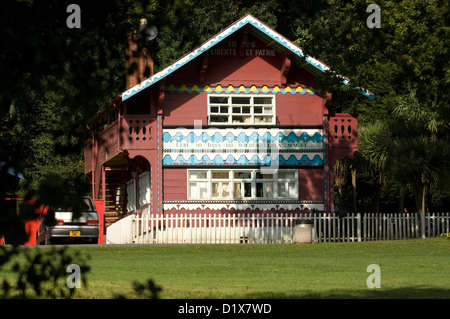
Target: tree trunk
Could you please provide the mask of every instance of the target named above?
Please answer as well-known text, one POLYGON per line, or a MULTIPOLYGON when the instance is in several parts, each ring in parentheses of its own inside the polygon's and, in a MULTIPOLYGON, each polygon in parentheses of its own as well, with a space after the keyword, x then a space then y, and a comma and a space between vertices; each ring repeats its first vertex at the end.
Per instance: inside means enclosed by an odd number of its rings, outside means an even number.
POLYGON ((415 190, 414 194, 416 205, 417 212, 418 216, 419 228, 421 233, 421 237, 425 239, 425 225, 424 223, 425 219, 424 202, 425 184, 420 184, 419 189, 415 190))
POLYGON ((342 185, 339 185, 338 187, 339 197, 339 201, 338 199, 339 205, 339 207, 342 207, 342 185))
POLYGON ((426 209, 426 185, 423 185, 422 201, 422 211, 425 215, 426 209))

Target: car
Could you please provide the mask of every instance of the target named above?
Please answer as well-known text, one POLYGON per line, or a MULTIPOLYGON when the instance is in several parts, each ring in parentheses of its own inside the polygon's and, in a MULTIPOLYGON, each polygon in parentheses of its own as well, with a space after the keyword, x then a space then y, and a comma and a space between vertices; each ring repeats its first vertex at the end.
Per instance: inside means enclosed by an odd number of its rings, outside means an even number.
POLYGON ((69 200, 65 199, 65 204, 60 207, 53 208, 54 214, 54 220, 49 216, 45 216, 41 217, 39 226, 36 235, 36 244, 39 245, 43 244, 47 245, 55 243, 64 242, 90 243, 97 244, 99 236, 99 218, 94 204, 91 198, 87 196, 82 196, 81 201, 77 201, 76 208, 69 204, 69 200))

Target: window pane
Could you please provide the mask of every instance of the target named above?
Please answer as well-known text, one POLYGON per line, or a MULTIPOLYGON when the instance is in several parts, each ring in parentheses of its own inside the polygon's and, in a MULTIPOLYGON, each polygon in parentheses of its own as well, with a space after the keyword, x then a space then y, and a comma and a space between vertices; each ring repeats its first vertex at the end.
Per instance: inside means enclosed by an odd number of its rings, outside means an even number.
POLYGON ((237 179, 250 179, 251 177, 251 172, 235 172, 234 174, 234 178, 237 179))
POLYGON ((263 123, 273 123, 273 117, 263 117, 262 120, 263 123))
POLYGON ((242 183, 234 183, 234 193, 233 197, 237 198, 241 198, 242 197, 241 184, 242 183))
POLYGON ((194 183, 189 183, 189 193, 191 198, 199 198, 199 195, 197 193, 197 183, 193 182, 194 183))
POLYGON ((214 106, 210 108, 212 114, 213 113, 218 113, 219 111, 219 107, 215 106, 214 106))
POLYGON ((212 179, 228 179, 229 177, 229 172, 212 171, 212 179))
POLYGON ((189 183, 189 193, 191 198, 198 199, 206 199, 208 198, 208 194, 207 187, 208 183, 204 182, 191 182, 193 183, 189 183))
POLYGON ((250 97, 232 97, 232 104, 250 104, 250 97))
POLYGON ((278 179, 284 179, 295 180, 295 171, 279 171, 278 174, 278 179))
POLYGON ((251 188, 251 183, 244 183, 244 197, 250 197, 252 196, 251 192, 252 186, 251 188))
POLYGON ((249 116, 233 116, 232 119, 232 123, 251 123, 251 117, 249 116))
POLYGON ((266 181, 265 185, 266 193, 266 197, 268 197, 272 198, 273 196, 273 183, 267 183, 266 181))
POLYGON ((228 116, 211 116, 210 118, 210 122, 213 123, 224 123, 228 122, 228 116))
POLYGON ((296 190, 296 183, 290 183, 292 182, 288 183, 288 197, 291 198, 295 198, 297 197, 296 190))
POLYGON ((249 107, 242 107, 242 113, 245 114, 250 114, 251 112, 251 108, 249 107))
POLYGON ((282 198, 286 197, 286 192, 285 183, 278 183, 278 197, 282 197, 282 198))
POLYGON ((233 113, 237 113, 237 114, 241 113, 241 108, 239 107, 233 107, 232 110, 233 113))
POLYGON ((264 108, 255 106, 254 109, 254 113, 257 114, 262 114, 262 109, 264 108))
POLYGON ((212 183, 212 197, 214 198, 219 197, 219 183, 215 182, 217 183, 212 183))
POLYGON ((228 102, 228 97, 223 97, 211 96, 210 99, 210 103, 223 103, 227 104, 228 102))
POLYGON ((189 178, 190 180, 205 179, 207 178, 207 171, 190 171, 189 174, 189 178))
POLYGON ((212 185, 212 197, 215 198, 224 198, 229 197, 230 193, 230 189, 229 184, 228 182, 213 182, 212 185))
POLYGON ((267 114, 272 114, 272 108, 270 107, 264 107, 264 112, 262 113, 267 114))
POLYGON ((227 183, 223 182, 222 185, 222 192, 221 196, 225 198, 230 196, 230 190, 229 183, 227 183))
POLYGON ((198 183, 199 185, 199 189, 200 199, 208 199, 208 183, 204 182, 200 183, 198 183))
POLYGON ((254 119, 254 123, 258 124, 259 123, 264 123, 264 121, 263 117, 259 117, 255 116, 254 119))
POLYGON ((220 106, 220 112, 221 114, 225 114, 228 113, 228 106, 220 106))
POLYGON ((260 172, 256 172, 256 179, 273 179, 273 174, 263 174, 260 172))
POLYGON ((270 97, 254 97, 254 104, 272 104, 272 98, 270 97))
POLYGON ((263 191, 263 183, 256 183, 256 197, 262 197, 264 196, 263 191))

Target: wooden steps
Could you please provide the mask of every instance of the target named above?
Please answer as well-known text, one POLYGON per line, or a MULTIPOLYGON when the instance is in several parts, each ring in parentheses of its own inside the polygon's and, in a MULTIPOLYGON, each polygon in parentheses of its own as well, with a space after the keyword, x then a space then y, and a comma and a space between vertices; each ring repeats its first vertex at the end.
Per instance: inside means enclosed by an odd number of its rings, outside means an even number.
POLYGON ((108 227, 122 218, 123 218, 126 212, 126 186, 128 175, 128 166, 111 166, 105 167, 105 227, 108 227))

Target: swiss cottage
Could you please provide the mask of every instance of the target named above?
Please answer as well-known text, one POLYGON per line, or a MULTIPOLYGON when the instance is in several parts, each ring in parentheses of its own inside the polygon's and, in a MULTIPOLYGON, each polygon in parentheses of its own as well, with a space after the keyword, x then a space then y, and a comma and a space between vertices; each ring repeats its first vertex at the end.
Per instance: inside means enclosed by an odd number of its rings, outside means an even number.
MULTIPOLYGON (((89 125, 93 135, 85 149, 85 170, 92 180, 92 197, 103 200, 106 228, 129 215, 158 215, 191 213, 215 215, 232 214, 271 214, 333 211, 333 177, 330 171, 336 160, 343 157, 351 158, 358 147, 358 120, 353 115, 332 113, 329 107, 331 93, 319 96, 315 89, 316 78, 330 68, 322 62, 305 55, 299 47, 251 15, 246 15, 160 72, 153 74, 152 58, 137 46, 136 35, 130 35, 127 53, 127 66, 136 65, 134 72, 127 73, 127 90, 94 118, 89 125)), ((369 91, 360 91, 369 98, 374 98, 369 91)))

